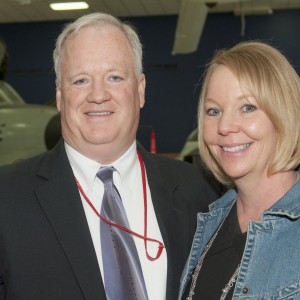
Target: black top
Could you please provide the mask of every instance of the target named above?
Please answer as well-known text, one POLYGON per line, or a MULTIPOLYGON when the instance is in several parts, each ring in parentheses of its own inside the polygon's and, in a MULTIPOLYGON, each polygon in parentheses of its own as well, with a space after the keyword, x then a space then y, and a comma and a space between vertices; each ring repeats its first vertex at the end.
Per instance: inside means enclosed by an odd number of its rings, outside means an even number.
MULTIPOLYGON (((220 230, 216 238, 204 259, 202 267, 198 276, 195 289, 193 299, 205 299, 214 300, 220 299, 223 289, 229 281, 238 265, 241 261, 246 241, 247 233, 242 233, 239 226, 237 215, 236 205, 234 205, 220 230)), ((234 287, 232 287, 228 293, 226 299, 231 299, 233 295, 234 287)), ((187 298, 190 288, 190 282, 184 294, 183 300, 187 298)))

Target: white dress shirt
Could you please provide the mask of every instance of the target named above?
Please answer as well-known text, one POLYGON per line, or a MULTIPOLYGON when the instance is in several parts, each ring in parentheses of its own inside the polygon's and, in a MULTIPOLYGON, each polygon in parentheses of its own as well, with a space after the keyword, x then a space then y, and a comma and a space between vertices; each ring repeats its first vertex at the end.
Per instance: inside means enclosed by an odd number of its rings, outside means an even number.
MULTIPOLYGON (((138 158, 136 150, 136 143, 134 142, 124 155, 111 164, 117 171, 113 173, 113 177, 114 183, 120 194, 127 216, 131 230, 144 236, 144 206, 143 189, 140 164, 138 158)), ((104 192, 104 187, 102 182, 96 175, 99 169, 103 165, 84 156, 65 143, 66 152, 74 174, 81 186, 83 190, 99 213, 104 192)), ((143 239, 133 236, 141 264, 142 269, 148 294, 150 300, 162 300, 166 298, 167 264, 167 254, 165 248, 160 258, 155 261, 151 261, 147 258, 143 239)), ((100 238, 100 222, 102 222, 89 205, 82 195, 80 195, 86 216, 98 261, 101 273, 103 276, 103 269, 100 238)), ((162 238, 153 206, 150 190, 147 182, 146 186, 147 190, 147 198, 148 220, 147 229, 149 238, 155 239, 163 243, 162 238)), ((147 249, 150 256, 155 257, 158 249, 158 243, 147 242, 147 249)))

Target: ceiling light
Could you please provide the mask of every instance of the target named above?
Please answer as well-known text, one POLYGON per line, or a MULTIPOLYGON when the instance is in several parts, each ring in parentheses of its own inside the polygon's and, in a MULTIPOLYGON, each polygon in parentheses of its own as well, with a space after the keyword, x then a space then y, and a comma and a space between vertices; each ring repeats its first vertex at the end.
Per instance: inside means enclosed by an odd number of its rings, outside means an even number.
POLYGON ((89 8, 89 5, 85 2, 66 2, 64 3, 51 3, 50 6, 52 10, 76 10, 85 9, 89 8))
POLYGON ((254 7, 250 6, 252 7, 245 7, 239 8, 234 10, 234 14, 235 16, 248 15, 269 15, 273 13, 273 10, 268 6, 261 6, 257 7, 253 6, 254 7))

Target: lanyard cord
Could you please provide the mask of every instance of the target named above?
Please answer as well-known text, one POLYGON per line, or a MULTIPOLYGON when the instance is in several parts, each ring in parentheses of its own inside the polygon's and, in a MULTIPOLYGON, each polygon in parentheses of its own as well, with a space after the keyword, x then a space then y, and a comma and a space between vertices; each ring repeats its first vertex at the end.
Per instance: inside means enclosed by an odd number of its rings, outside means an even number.
POLYGON ((147 224, 148 226, 147 219, 147 197, 146 182, 145 167, 141 156, 138 150, 137 153, 140 165, 141 170, 143 190, 144 206, 144 235, 141 235, 133 231, 128 228, 122 226, 108 220, 102 216, 101 216, 83 190, 80 184, 76 178, 75 176, 75 178, 77 186, 81 194, 92 209, 99 218, 106 223, 119 229, 127 232, 135 236, 144 240, 144 244, 147 258, 151 261, 154 261, 158 259, 161 255, 164 248, 164 245, 159 241, 158 240, 147 237, 147 224), (147 246, 147 242, 153 242, 158 244, 158 249, 157 253, 155 257, 150 256, 148 252, 147 246))

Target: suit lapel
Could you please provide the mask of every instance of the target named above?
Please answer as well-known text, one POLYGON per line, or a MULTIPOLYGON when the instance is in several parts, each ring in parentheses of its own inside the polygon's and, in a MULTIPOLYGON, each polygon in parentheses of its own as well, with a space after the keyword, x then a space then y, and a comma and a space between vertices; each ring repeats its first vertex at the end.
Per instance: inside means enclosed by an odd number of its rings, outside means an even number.
POLYGON ((46 159, 40 169, 38 175, 48 180, 47 183, 36 189, 35 193, 46 215, 68 260, 84 296, 85 299, 106 299, 105 295, 98 263, 81 200, 74 178, 73 174, 66 155, 62 140, 60 144, 54 151, 48 160, 46 159))
POLYGON ((170 185, 170 182, 163 178, 159 167, 156 159, 143 148, 138 143, 138 148, 143 158, 146 170, 149 187, 151 192, 151 196, 154 207, 155 213, 159 224, 160 230, 166 247, 168 250, 169 240, 169 233, 166 227, 167 222, 170 218, 174 217, 172 203, 173 193, 177 185, 170 185))
POLYGON ((180 215, 176 218, 178 212, 174 203, 174 195, 178 187, 178 183, 170 183, 170 181, 162 175, 157 159, 152 155, 150 154, 139 145, 137 146, 143 158, 146 168, 149 187, 151 192, 151 196, 160 230, 162 235, 167 254, 168 265, 167 286, 167 292, 166 299, 171 299, 174 289, 178 289, 178 286, 174 286, 174 279, 172 275, 174 273, 173 266, 176 262, 176 258, 173 257, 174 249, 178 248, 178 241, 181 230, 179 223, 177 221, 180 215))

